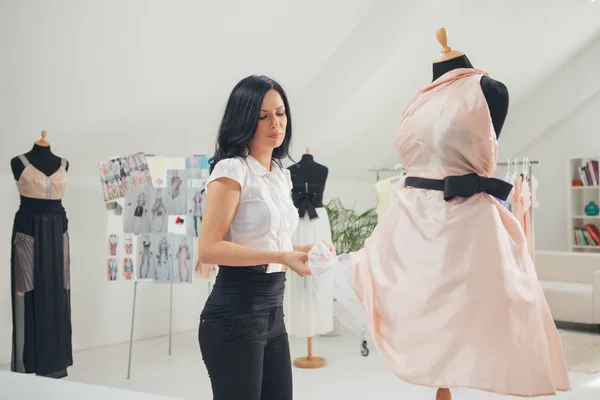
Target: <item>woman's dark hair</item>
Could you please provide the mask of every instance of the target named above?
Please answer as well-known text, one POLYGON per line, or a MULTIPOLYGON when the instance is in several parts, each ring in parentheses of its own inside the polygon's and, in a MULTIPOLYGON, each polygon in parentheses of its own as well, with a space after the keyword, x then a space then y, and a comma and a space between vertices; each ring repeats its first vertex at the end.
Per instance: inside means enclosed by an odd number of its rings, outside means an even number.
POLYGON ((287 122, 285 137, 281 145, 273 151, 272 157, 281 167, 281 160, 289 156, 292 134, 292 127, 291 114, 288 99, 282 87, 275 81, 265 76, 252 75, 241 80, 234 88, 229 97, 217 137, 214 156, 209 161, 211 174, 217 162, 223 159, 238 157, 248 157, 250 144, 254 137, 258 125, 261 106, 265 95, 270 90, 276 90, 280 95, 284 103, 287 122))

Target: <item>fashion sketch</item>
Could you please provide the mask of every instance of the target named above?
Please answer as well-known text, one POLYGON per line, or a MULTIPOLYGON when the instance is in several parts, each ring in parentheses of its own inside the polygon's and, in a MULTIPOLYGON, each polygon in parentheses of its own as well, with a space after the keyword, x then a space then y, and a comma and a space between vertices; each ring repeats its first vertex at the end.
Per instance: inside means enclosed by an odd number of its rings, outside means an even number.
POLYGON ((166 179, 165 175, 166 171, 165 164, 166 158, 163 156, 149 156, 147 159, 148 167, 151 173, 153 181, 153 187, 166 187, 165 183, 166 179))
POLYGON ((187 157, 185 161, 185 168, 188 169, 195 169, 199 170, 200 168, 200 157, 187 157))
POLYGON ((167 232, 168 224, 168 217, 166 205, 166 190, 162 188, 155 188, 150 191, 151 196, 150 201, 151 206, 150 211, 150 231, 153 233, 163 233, 167 232))
POLYGON ((138 236, 138 245, 137 247, 138 251, 138 255, 137 259, 138 263, 137 274, 137 279, 153 279, 156 262, 153 256, 155 253, 152 246, 153 242, 153 236, 149 234, 138 236))
POLYGON ((126 233, 141 234, 146 233, 150 233, 150 213, 148 209, 149 199, 149 194, 145 191, 138 192, 130 191, 126 193, 123 214, 123 231, 126 233))
POLYGON ((156 253, 155 251, 156 265, 153 278, 155 282, 165 283, 166 282, 171 282, 173 273, 173 236, 166 234, 157 234, 155 237, 156 253))
POLYGON ((103 187, 104 201, 108 202, 116 199, 116 194, 111 188, 111 183, 114 176, 111 166, 109 162, 100 162, 99 167, 102 189, 103 187))
POLYGON ((192 281, 193 270, 192 263, 192 237, 187 235, 183 236, 177 235, 179 236, 175 236, 175 243, 177 248, 175 256, 174 270, 174 282, 179 283, 191 283, 192 281))
POLYGON ((108 258, 107 261, 107 279, 110 281, 116 281, 118 278, 118 262, 117 258, 108 258))
POLYGON ((109 256, 116 256, 117 254, 118 247, 119 243, 118 236, 117 234, 109 234, 108 240, 109 248, 109 256))
POLYGON ((130 183, 130 170, 128 164, 127 158, 126 157, 122 157, 116 160, 119 164, 120 168, 121 179, 124 196, 127 192, 128 191, 132 189, 130 183))
POLYGON ((133 187, 133 190, 137 192, 146 190, 153 187, 151 175, 148 166, 146 158, 144 153, 138 153, 132 154, 127 157, 127 162, 130 172, 131 176, 130 181, 133 187))
POLYGON ((134 270, 132 258, 126 257, 124 258, 123 259, 123 274, 124 280, 133 280, 134 276, 134 274, 133 270, 134 270))
POLYGON ((187 215, 188 219, 187 224, 188 229, 188 234, 198 237, 199 235, 202 220, 205 206, 206 194, 205 189, 196 188, 194 189, 188 189, 188 211, 187 215))
POLYGON ((125 234, 123 240, 124 246, 124 250, 126 255, 131 256, 133 253, 133 235, 131 234, 125 234))
POLYGON ((167 173, 168 188, 167 203, 167 209, 168 215, 185 215, 186 213, 187 192, 188 180, 186 170, 168 170, 167 173))

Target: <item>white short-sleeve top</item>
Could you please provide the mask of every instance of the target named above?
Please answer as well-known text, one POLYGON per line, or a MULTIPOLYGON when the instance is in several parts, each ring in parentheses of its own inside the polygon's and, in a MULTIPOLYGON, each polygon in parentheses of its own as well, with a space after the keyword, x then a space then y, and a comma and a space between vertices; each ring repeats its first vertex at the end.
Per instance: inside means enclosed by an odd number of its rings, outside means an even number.
POLYGON ((207 182, 207 192, 210 183, 219 178, 225 177, 234 180, 240 184, 241 188, 240 201, 225 240, 242 245, 262 250, 283 251, 293 251, 292 237, 298 224, 299 219, 298 212, 293 203, 291 196, 292 183, 289 170, 283 169, 273 162, 271 172, 250 155, 245 158, 238 157, 220 160, 215 166, 207 182))

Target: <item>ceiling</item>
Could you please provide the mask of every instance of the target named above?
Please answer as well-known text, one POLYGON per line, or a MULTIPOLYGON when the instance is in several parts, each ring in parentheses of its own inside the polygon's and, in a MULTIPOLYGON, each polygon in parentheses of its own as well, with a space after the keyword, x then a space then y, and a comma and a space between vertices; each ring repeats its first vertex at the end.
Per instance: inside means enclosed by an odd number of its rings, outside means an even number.
POLYGON ((211 152, 220 116, 231 88, 240 78, 253 73, 267 74, 281 82, 289 93, 294 119, 294 154, 297 158, 308 146, 319 162, 329 166, 333 179, 348 180, 372 179, 366 171, 368 166, 392 165, 398 161, 392 145, 402 109, 415 90, 431 81, 431 61, 439 52, 434 30, 443 25, 449 30, 449 45, 465 52, 477 68, 483 69, 509 87, 512 107, 519 107, 520 100, 600 35, 600 4, 585 0, 526 1, 510 0, 487 1, 463 0, 377 1, 373 0, 229 1, 68 0, 0 2, 0 91, 0 128, 4 173, 8 173, 8 158, 28 149, 39 131, 47 128, 54 151, 69 159, 80 175, 94 175, 98 159, 140 150, 168 155, 211 152))

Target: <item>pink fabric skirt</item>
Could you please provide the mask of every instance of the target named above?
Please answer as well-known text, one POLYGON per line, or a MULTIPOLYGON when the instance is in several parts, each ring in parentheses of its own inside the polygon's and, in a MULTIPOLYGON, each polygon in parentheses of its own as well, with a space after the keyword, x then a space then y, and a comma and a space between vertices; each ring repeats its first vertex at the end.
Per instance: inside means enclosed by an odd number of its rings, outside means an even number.
POLYGON ((394 373, 409 383, 440 388, 463 387, 525 397, 553 394, 571 389, 560 339, 535 271, 523 232, 514 216, 492 197, 486 194, 445 202, 442 192, 408 188, 400 191, 362 250, 351 254, 354 288, 366 312, 366 318, 377 350, 394 373))

